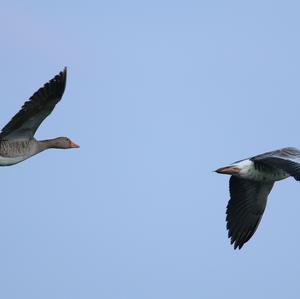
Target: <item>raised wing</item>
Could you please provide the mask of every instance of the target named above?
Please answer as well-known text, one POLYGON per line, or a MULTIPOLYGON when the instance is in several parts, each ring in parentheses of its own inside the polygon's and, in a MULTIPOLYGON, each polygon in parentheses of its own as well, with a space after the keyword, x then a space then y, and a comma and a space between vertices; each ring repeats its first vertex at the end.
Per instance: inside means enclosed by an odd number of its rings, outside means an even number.
POLYGON ((36 131, 45 118, 51 113, 55 106, 59 101, 62 97, 64 92, 66 83, 67 70, 65 67, 64 70, 57 75, 32 95, 29 100, 25 102, 21 109, 10 121, 7 125, 5 125, 0 134, 0 140, 21 139, 29 139, 33 137, 36 131))
POLYGON ((229 186, 230 184, 230 199, 227 206, 226 217, 228 233, 228 237, 231 238, 231 244, 234 244, 234 249, 238 248, 241 249, 244 244, 253 236, 259 224, 265 209, 267 201, 267 198, 273 186, 274 182, 262 182, 246 180, 231 175, 229 186))
POLYGON ((281 169, 285 171, 292 176, 297 180, 300 181, 300 150, 297 149, 292 147, 288 147, 282 149, 271 152, 270 152, 253 157, 251 159, 254 163, 258 163, 281 169))

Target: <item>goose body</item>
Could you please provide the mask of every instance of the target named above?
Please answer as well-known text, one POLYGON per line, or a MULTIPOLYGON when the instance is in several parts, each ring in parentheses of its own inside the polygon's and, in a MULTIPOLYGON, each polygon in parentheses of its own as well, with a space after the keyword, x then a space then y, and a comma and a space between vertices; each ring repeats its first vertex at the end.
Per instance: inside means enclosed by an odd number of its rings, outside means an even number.
POLYGON ((217 169, 216 173, 231 175, 229 182, 230 195, 230 199, 227 206, 226 216, 228 235, 235 249, 237 248, 241 249, 246 242, 253 236, 260 222, 266 206, 268 196, 272 189, 275 182, 282 180, 291 176, 300 182, 300 150, 290 147, 285 148, 269 152, 236 162, 228 166, 217 169))
POLYGON ((60 137, 52 139, 38 141, 34 137, 35 133, 42 122, 52 111, 63 95, 66 83, 67 70, 65 69, 58 74, 31 96, 29 100, 25 102, 20 111, 13 117, 9 123, 5 125, 0 134, 0 166, 8 166, 16 164, 25 160, 49 148, 61 148, 59 149, 75 148, 80 147, 66 137, 60 137))

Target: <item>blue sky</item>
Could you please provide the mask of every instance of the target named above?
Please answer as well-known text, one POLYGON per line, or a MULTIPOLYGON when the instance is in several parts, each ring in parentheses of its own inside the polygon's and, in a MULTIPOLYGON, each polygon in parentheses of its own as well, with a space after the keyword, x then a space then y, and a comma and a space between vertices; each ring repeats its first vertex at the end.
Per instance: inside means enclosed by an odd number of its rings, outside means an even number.
POLYGON ((225 225, 225 210, 228 199, 228 177, 215 174, 212 170, 242 158, 286 146, 300 147, 299 121, 300 81, 299 2, 295 1, 85 1, 69 2, 13 1, 2 3, 0 12, 1 64, 1 125, 5 125, 30 95, 64 67, 68 65, 68 83, 63 99, 38 131, 36 137, 42 139, 65 135, 81 145, 81 149, 67 151, 51 150, 17 165, 0 169, 2 188, 0 204, 0 298, 25 298, 62 299, 69 298, 141 299, 190 298, 298 298, 300 290, 299 280, 300 238, 300 185, 292 179, 277 183, 271 194, 265 214, 257 232, 241 251, 234 251, 228 240, 225 225))

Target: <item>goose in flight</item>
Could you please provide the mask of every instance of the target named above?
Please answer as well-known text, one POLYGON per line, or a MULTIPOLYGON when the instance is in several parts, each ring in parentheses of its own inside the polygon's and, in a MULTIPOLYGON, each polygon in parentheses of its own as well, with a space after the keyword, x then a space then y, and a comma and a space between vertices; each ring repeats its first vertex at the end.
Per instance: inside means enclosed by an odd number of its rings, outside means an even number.
POLYGON ((35 133, 42 122, 52 111, 63 95, 66 83, 67 69, 66 68, 57 75, 32 95, 29 100, 25 102, 20 111, 5 125, 0 133, 0 166, 7 166, 15 164, 25 160, 47 149, 52 148, 66 149, 71 148, 78 148, 79 146, 74 143, 67 137, 60 137, 52 139, 38 141, 34 137, 35 133))
POLYGON ((237 248, 241 249, 246 242, 253 236, 260 222, 266 206, 268 196, 275 182, 286 178, 292 176, 298 181, 300 181, 300 150, 290 147, 288 147, 255 156, 244 160, 238 161, 228 166, 217 169, 216 173, 231 175, 229 182, 230 198, 227 207, 226 216, 228 235, 235 249, 237 248))

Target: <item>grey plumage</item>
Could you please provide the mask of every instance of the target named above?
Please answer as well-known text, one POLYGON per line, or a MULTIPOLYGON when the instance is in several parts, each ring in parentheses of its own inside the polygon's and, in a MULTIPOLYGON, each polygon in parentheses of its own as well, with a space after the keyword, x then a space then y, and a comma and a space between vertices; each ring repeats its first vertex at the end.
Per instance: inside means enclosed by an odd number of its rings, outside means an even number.
POLYGON ((28 140, 24 140, 12 141, 5 141, 5 140, 0 142, 0 153, 2 157, 16 157, 22 155, 27 155, 31 154, 32 150, 36 148, 36 140, 32 139, 28 140))

